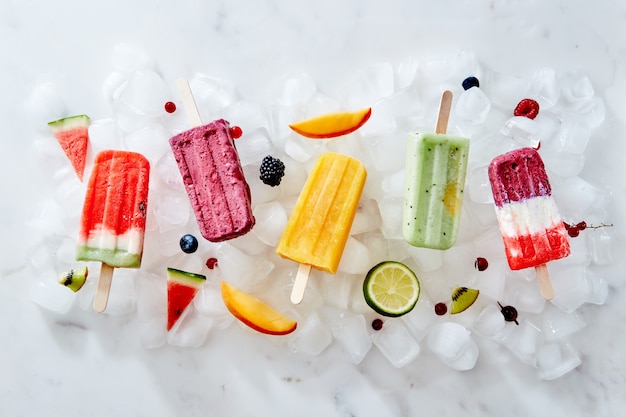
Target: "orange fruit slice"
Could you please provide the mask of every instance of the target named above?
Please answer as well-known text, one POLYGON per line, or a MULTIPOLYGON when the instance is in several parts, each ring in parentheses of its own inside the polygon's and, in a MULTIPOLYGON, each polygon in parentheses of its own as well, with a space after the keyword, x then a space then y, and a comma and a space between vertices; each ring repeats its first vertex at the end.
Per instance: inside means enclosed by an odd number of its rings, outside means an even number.
POLYGON ((297 122, 289 125, 291 129, 303 136, 310 138, 319 139, 332 138, 348 134, 353 132, 362 126, 371 117, 371 107, 355 111, 346 111, 330 113, 297 122))

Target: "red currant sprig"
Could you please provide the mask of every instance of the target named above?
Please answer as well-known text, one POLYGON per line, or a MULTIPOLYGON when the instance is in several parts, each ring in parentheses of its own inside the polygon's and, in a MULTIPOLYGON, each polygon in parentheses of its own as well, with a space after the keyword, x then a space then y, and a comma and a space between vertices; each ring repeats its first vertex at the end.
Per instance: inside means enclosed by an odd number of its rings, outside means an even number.
POLYGON ((584 221, 581 221, 574 225, 564 222, 564 226, 569 236, 573 238, 579 236, 580 232, 587 229, 596 229, 604 227, 612 227, 614 224, 605 224, 603 223, 597 226, 589 225, 584 221))

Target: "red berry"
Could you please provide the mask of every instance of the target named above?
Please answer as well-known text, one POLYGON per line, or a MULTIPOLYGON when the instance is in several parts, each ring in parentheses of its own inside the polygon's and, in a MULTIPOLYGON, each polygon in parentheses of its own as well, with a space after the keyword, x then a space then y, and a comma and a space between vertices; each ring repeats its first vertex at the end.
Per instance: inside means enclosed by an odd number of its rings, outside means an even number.
POLYGON ((478 257, 475 262, 475 268, 479 271, 483 271, 487 269, 488 267, 488 263, 487 259, 482 257, 478 257))
POLYGON ((234 126, 230 128, 230 132, 231 136, 233 139, 237 139, 241 137, 242 135, 242 129, 238 126, 234 126))
POLYGON ((440 302, 435 305, 435 314, 439 316, 445 315, 447 311, 447 307, 445 303, 440 302))
POLYGON ((214 269, 217 265, 218 260, 216 258, 212 257, 206 261, 206 265, 210 270, 214 269))
POLYGON ((565 222, 563 222, 563 224, 566 230, 569 230, 572 226, 569 224, 565 222))
POLYGON ((514 116, 524 116, 533 119, 538 115, 539 111, 539 104, 535 100, 526 98, 519 102, 514 111, 514 116))
POLYGON ((585 221, 581 221, 575 226, 581 231, 586 229, 587 227, 587 225, 585 221))
POLYGON ((169 101, 165 103, 164 107, 166 112, 171 113, 175 112, 176 110, 176 104, 170 101, 169 101))
POLYGON ((383 325, 383 321, 381 319, 377 318, 372 321, 372 328, 377 331, 382 329, 383 325))
POLYGON ((571 226, 568 230, 567 228, 568 235, 573 238, 579 236, 580 230, 577 226, 571 226))

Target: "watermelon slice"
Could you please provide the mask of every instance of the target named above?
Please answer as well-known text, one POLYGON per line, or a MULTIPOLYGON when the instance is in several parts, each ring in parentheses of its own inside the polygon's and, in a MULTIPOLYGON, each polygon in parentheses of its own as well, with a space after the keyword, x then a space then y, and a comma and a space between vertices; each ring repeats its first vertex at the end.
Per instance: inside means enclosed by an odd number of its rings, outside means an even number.
POLYGON ((168 317, 167 330, 169 331, 174 325, 191 302, 200 288, 206 281, 206 277, 201 275, 172 268, 167 268, 167 286, 168 308, 168 317))
POLYGON ((88 134, 88 128, 90 124, 90 118, 84 114, 61 119, 48 123, 54 135, 72 164, 80 180, 82 181, 86 162, 87 150, 89 137, 88 134))

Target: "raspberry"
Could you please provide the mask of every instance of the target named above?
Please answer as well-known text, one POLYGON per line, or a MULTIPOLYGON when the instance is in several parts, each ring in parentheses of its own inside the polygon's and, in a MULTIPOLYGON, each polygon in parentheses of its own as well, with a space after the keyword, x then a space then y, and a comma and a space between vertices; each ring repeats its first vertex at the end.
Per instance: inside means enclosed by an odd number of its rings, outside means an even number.
POLYGON ((462 88, 463 86, 464 90, 468 90, 473 87, 479 87, 479 81, 476 77, 472 76, 465 78, 462 83, 462 88))
POLYGON ((533 119, 538 115, 539 111, 539 104, 535 100, 526 98, 519 102, 514 111, 514 116, 524 116, 533 119))
POLYGON ((283 176, 284 176, 285 166, 283 162, 278 159, 268 155, 264 158, 260 167, 260 178, 264 183, 273 187, 279 185, 283 176))

